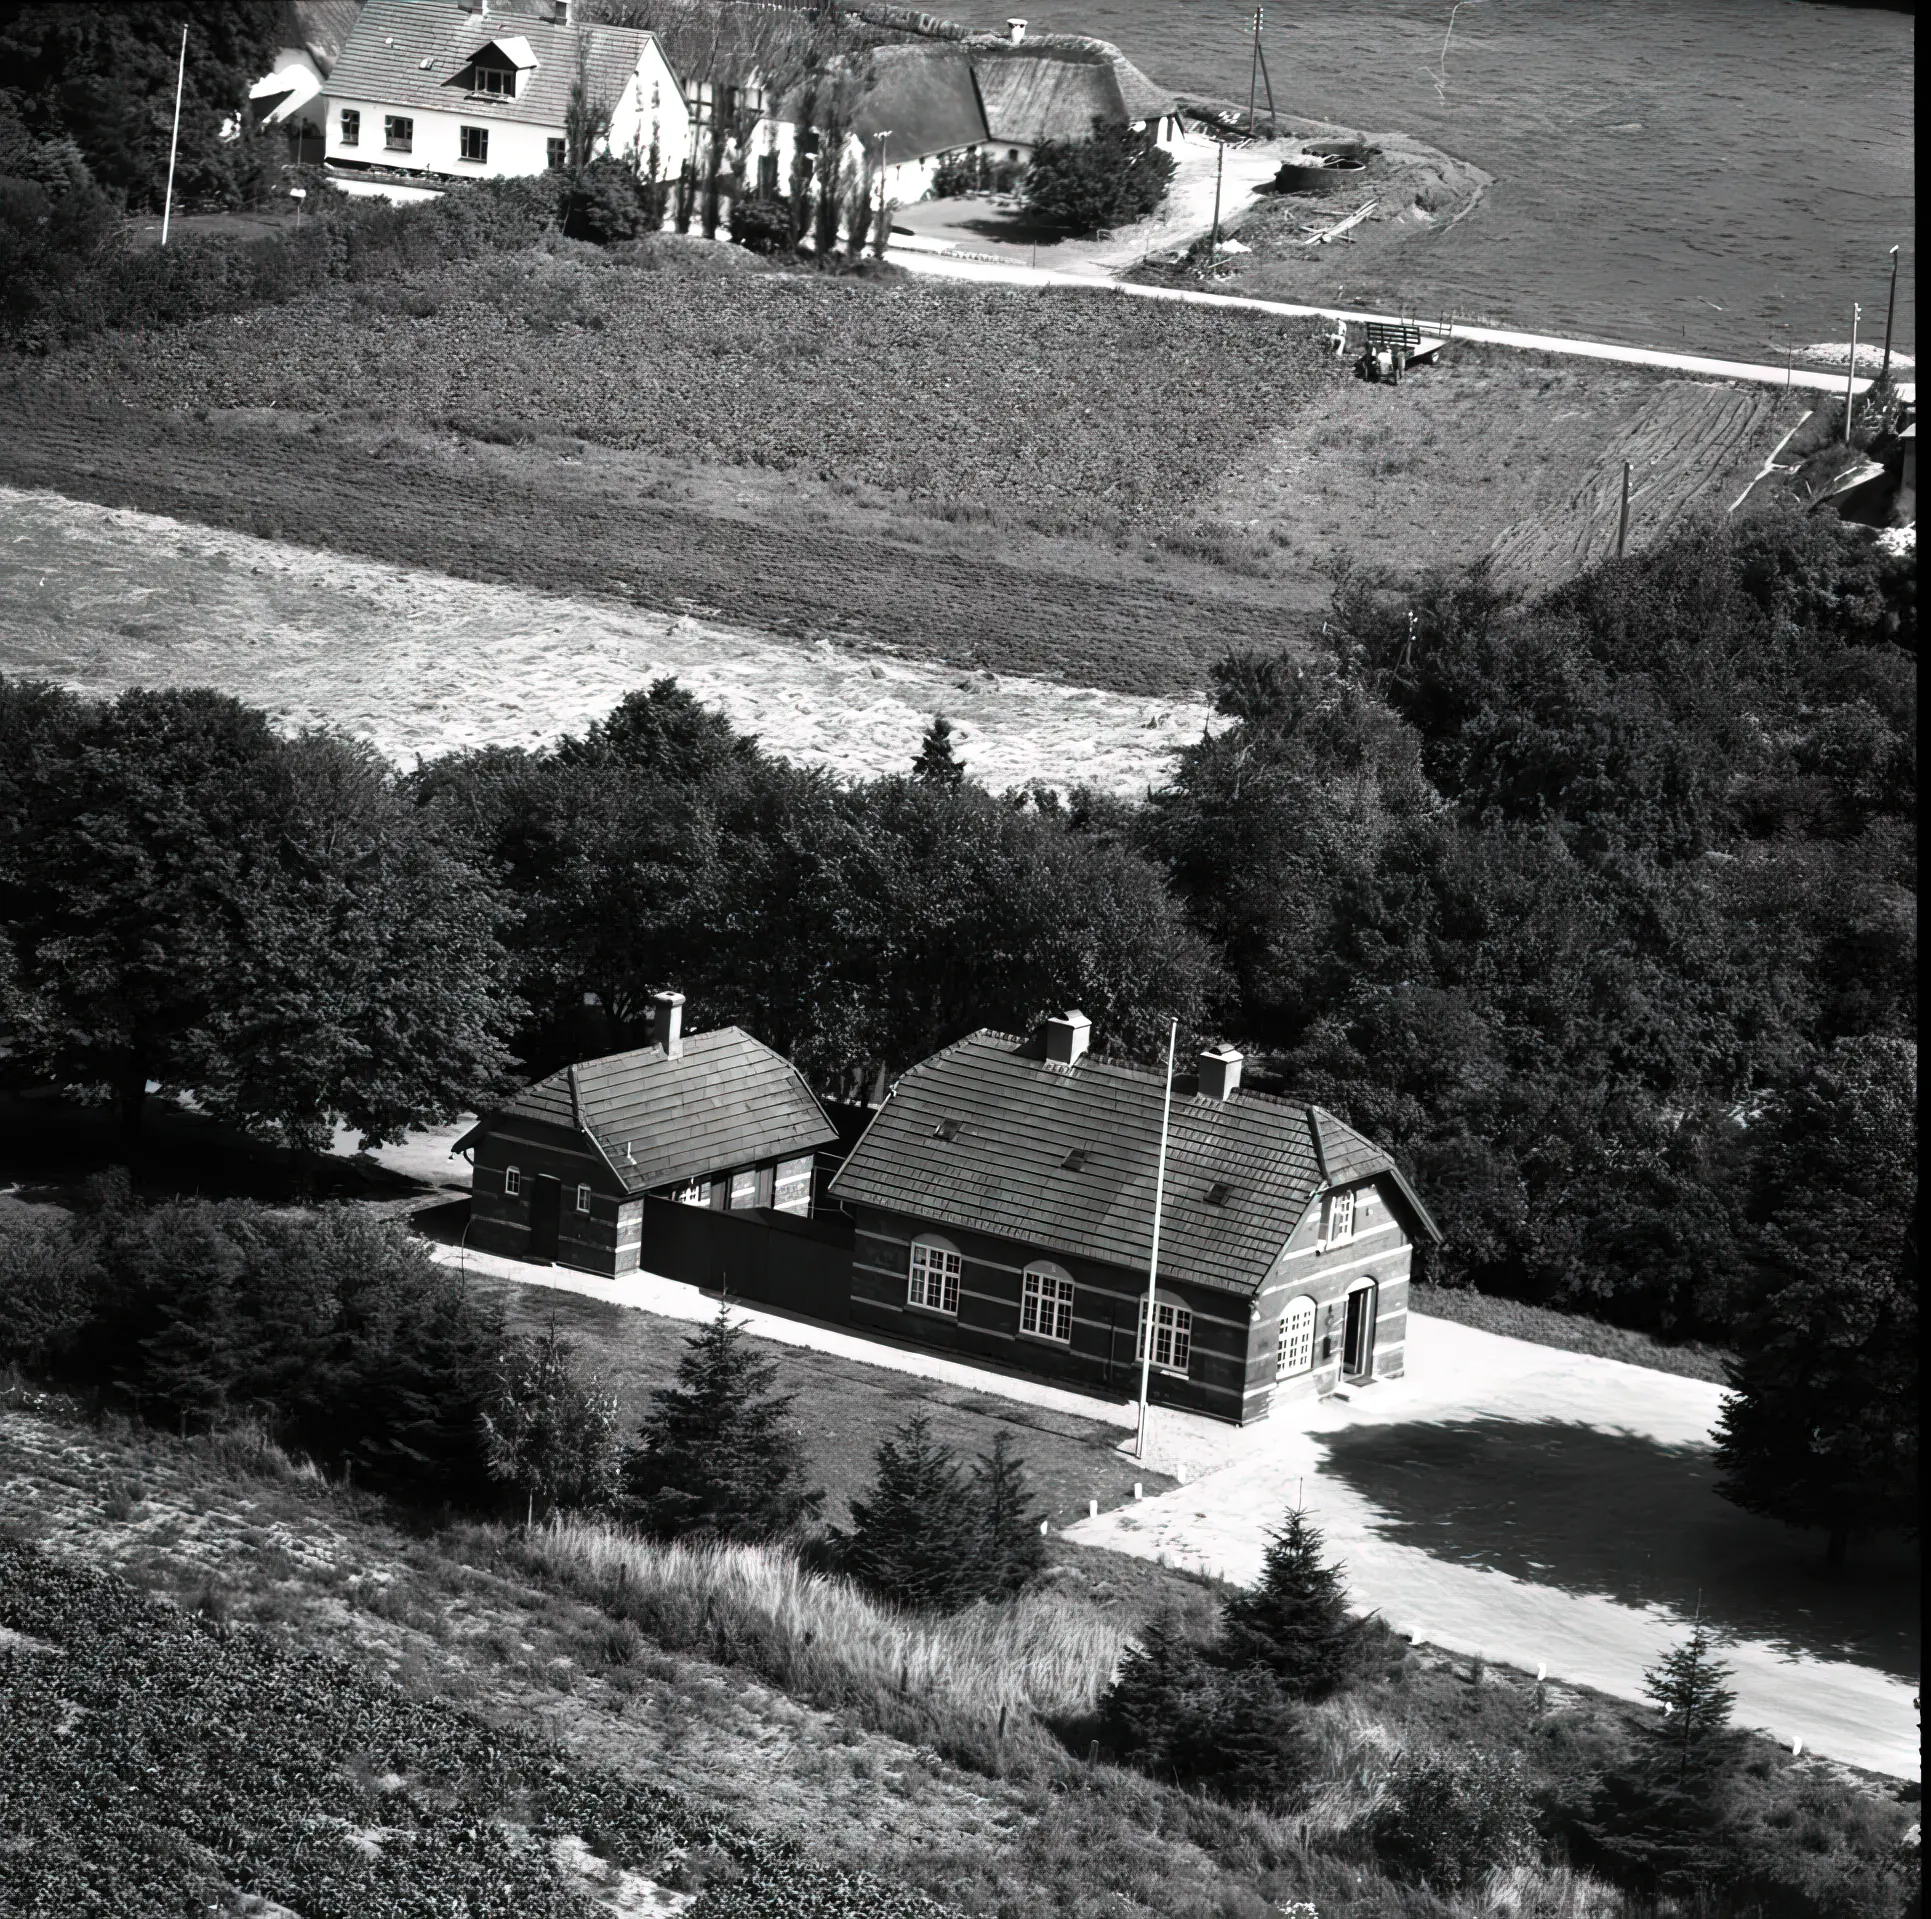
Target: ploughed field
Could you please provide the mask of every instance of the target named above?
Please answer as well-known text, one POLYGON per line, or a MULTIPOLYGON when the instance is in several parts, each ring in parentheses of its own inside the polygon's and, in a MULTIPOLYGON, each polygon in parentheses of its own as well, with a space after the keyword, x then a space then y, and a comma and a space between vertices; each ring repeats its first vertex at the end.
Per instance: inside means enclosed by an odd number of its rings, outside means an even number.
MULTIPOLYGON (((1318 631, 1331 563, 1344 559, 1407 574, 1475 559, 1505 537, 1525 585, 1597 556, 1603 540, 1594 477, 1648 411, 1680 414, 1679 385, 1620 369, 1556 369, 1462 345, 1397 390, 1358 384, 1312 323, 1089 293, 780 273, 731 250, 663 240, 606 253, 568 243, 465 263, 402 284, 342 285, 300 301, 148 334, 109 334, 0 374, 0 481, 477 579, 615 599, 794 637, 836 637, 955 665, 1150 695, 1196 691, 1228 650, 1296 646, 1318 631)), ((1770 443, 1768 409, 1752 397, 1690 420, 1671 445, 1671 482, 1631 527, 1640 546, 1702 502, 1726 503, 1770 443)))

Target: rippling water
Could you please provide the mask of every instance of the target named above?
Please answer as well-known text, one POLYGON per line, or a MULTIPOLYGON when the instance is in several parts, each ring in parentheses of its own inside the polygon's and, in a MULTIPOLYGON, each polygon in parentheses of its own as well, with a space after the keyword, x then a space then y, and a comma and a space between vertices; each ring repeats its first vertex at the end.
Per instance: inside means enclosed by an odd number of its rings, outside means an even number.
MULTIPOLYGON (((1451 231, 1416 242, 1403 256, 1403 295, 1422 311, 1438 305, 1550 330, 1750 354, 1849 337, 1851 301, 1864 303, 1863 339, 1881 334, 1891 245, 1902 246, 1895 341, 1914 346, 1913 19, 1901 13, 1781 0, 1464 0, 1452 11, 1446 0, 1291 0, 1267 10, 1267 57, 1279 106, 1366 128, 1405 131, 1474 162, 1497 178, 1486 203, 1451 231)), ((1245 100, 1249 79, 1249 8, 1231 0, 925 0, 936 11, 986 27, 1023 12, 1038 30, 1089 32, 1115 41, 1155 78, 1175 88, 1245 100)))

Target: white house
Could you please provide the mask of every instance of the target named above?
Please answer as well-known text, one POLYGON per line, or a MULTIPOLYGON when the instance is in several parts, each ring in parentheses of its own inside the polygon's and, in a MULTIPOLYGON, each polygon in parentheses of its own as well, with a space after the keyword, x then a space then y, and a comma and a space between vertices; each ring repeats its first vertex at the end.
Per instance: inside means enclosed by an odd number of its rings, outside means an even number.
POLYGON ((674 178, 689 152, 691 114, 654 34, 572 21, 567 0, 556 0, 543 15, 492 13, 484 0, 368 0, 328 77, 326 162, 340 172, 374 169, 452 180, 537 174, 565 165, 570 102, 580 81, 587 99, 610 112, 609 132, 597 149, 647 161, 655 145, 662 174, 674 178))

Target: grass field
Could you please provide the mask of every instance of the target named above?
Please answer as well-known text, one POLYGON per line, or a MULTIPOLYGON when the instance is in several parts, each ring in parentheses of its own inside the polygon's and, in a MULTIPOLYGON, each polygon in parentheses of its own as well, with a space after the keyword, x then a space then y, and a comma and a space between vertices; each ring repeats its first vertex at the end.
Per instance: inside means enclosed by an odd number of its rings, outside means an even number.
POLYGON ((337 288, 305 302, 144 336, 110 335, 0 376, 11 429, 0 445, 0 481, 469 579, 585 595, 809 641, 826 638, 960 667, 1157 697, 1198 694, 1210 664, 1229 650, 1303 645, 1319 630, 1332 566, 1346 559, 1403 574, 1473 559, 1510 537, 1530 580, 1594 558, 1604 542, 1600 479, 1647 430, 1670 475, 1634 520, 1640 545, 1699 502, 1728 500, 1771 443, 1753 409, 1735 402, 1721 420, 1684 412, 1678 387, 1629 370, 1552 366, 1458 343, 1443 364, 1395 389, 1362 386, 1307 324, 1061 291, 776 275, 728 253, 659 247, 626 259, 566 248, 455 267, 407 287, 337 288))
MULTIPOLYGON (((1390 1642, 1387 1674, 1321 1709, 1314 1721, 1324 1783, 1304 1818, 1283 1819, 1206 1800, 1101 1763, 1022 1715, 983 1742, 965 1736, 984 1713, 947 1670, 971 1662, 976 1626, 966 1620, 933 1682, 854 1679, 833 1703, 788 1695, 763 1675, 785 1604, 783 1580, 740 1578, 732 1603, 677 1621, 675 1604, 640 1605, 585 1536, 554 1550, 505 1529, 403 1521, 366 1495, 328 1484, 246 1435, 186 1441, 129 1426, 89 1426, 54 1401, 0 1408, 0 1535, 43 1545, 49 1560, 5 1549, 16 1575, 0 1590, 0 1624, 35 1643, 0 1652, 9 1760, 31 1747, 29 1779, 57 1784, 66 1823, 61 1864, 91 1850, 97 1861, 202 1871, 207 1908, 240 1919, 244 1904, 221 1893, 273 1888, 288 1900, 288 1858, 345 1874, 342 1899, 302 1898, 303 1919, 419 1910, 405 1902, 410 1873, 482 1859, 526 1903, 474 1911, 644 1911, 643 1881, 704 1892, 692 1918, 879 1911, 848 1887, 843 1903, 814 1906, 804 1895, 822 1873, 867 1870, 880 1881, 1002 1919, 1258 1919, 1290 1900, 1312 1901, 1325 1919, 1612 1916, 1623 1910, 1609 1889, 1560 1867, 1523 1868, 1474 1894, 1448 1902, 1387 1877, 1346 1836, 1404 1744, 1523 1747, 1544 1790, 1567 1793, 1626 1738, 1626 1709, 1586 1693, 1390 1642), (103 1600, 71 1569, 97 1567, 127 1576, 179 1610, 150 1610, 111 1590, 103 1600), (738 1904, 788 1867, 791 1902, 738 1904), (217 1746, 204 1732, 211 1717, 248 1737, 217 1746), (66 1700, 98 1712, 75 1742, 66 1700), (243 1852, 258 1881, 241 1882, 229 1862, 243 1852)), ((1848 1870, 1856 1860, 1867 1877, 1846 1912, 1880 1914, 1895 1905, 1894 1868, 1884 1862, 1911 1812, 1886 1792, 1764 1745, 1751 1764, 1752 1791, 1800 1838, 1815 1871, 1848 1870)), ((1153 1567, 1120 1566, 1134 1584, 1111 1602, 1091 1591, 1094 1564, 1114 1557, 1065 1547, 1034 1632, 1046 1644, 1053 1605, 1088 1645, 1109 1617, 1131 1631, 1159 1605, 1200 1615, 1213 1599, 1202 1583, 1153 1567)), ((1084 1681, 1071 1667, 1030 1680, 1046 1703, 1084 1681)), ((883 1626, 854 1614, 854 1675, 883 1626)), ((699 1583, 665 1565, 650 1570, 658 1593, 699 1583)), ((799 1668, 793 1678, 828 1697, 838 1689, 799 1668)))
MULTIPOLYGON (((848 1500, 870 1483, 876 1446, 915 1412, 929 1415, 935 1436, 969 1460, 989 1450, 997 1433, 1006 1432, 1031 1473, 1042 1514, 1057 1528, 1087 1516, 1090 1499, 1108 1510, 1130 1501, 1136 1481, 1152 1496, 1175 1482, 1140 1467, 1119 1452, 1120 1428, 878 1367, 863 1366, 811 1349, 753 1339, 753 1346, 779 1363, 781 1388, 797 1395, 795 1409, 811 1481, 828 1492, 826 1517, 837 1525, 848 1523, 848 1500)), ((506 1284, 501 1289, 513 1329, 535 1334, 553 1322, 618 1398, 620 1428, 631 1432, 650 1404, 651 1391, 671 1379, 689 1328, 581 1295, 506 1284)))

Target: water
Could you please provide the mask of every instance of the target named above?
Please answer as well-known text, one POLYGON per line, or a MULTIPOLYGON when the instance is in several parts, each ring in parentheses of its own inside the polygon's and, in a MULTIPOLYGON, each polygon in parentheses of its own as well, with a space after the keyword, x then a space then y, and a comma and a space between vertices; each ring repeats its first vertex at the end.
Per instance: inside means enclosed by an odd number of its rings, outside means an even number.
MULTIPOLYGON (((1401 294, 1417 310, 1452 308, 1523 327, 1755 357, 1849 336, 1852 301, 1865 308, 1860 339, 1881 339, 1891 245, 1901 246, 1895 343, 1914 347, 1913 20, 1903 13, 1784 0, 1464 0, 1453 10, 1442 0, 1298 0, 1268 8, 1265 47, 1279 107, 1368 129, 1406 132, 1480 165, 1497 181, 1481 208, 1451 230, 1414 241, 1400 257, 1401 294)), ((982 27, 1023 11, 1036 30, 1091 33, 1112 40, 1157 80, 1178 90, 1246 100, 1252 11, 1235 0, 931 0, 935 10, 982 27)))

